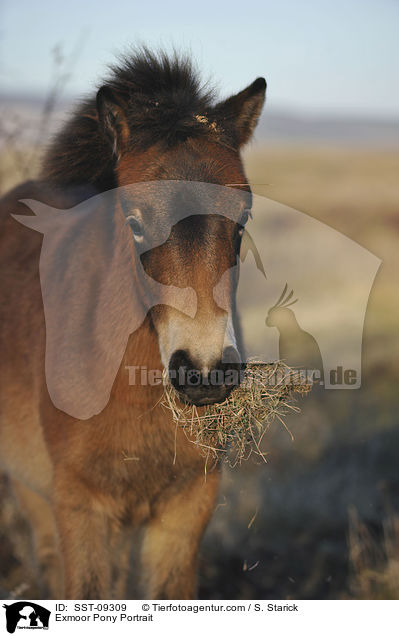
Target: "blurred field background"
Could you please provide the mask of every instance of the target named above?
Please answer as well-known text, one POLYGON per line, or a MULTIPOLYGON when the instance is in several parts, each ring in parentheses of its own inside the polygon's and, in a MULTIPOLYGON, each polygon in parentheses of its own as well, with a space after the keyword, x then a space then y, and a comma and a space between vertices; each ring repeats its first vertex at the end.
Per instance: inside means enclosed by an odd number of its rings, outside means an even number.
POLYGON ((399 214, 399 151, 392 148, 328 142, 254 147, 247 152, 247 168, 252 182, 270 184, 255 191, 309 214, 345 234, 374 253, 383 260, 371 293, 364 331, 361 390, 321 391, 301 400, 302 415, 289 418, 287 424, 294 437, 294 442, 278 422, 273 426, 264 446, 270 452, 267 465, 243 465, 239 471, 226 471, 223 498, 207 536, 205 554, 209 569, 219 577, 218 589, 223 589, 223 597, 298 598, 399 598, 399 549, 398 520, 399 492, 398 455, 399 441, 398 410, 399 400, 397 387, 399 342, 398 338, 399 300, 397 291, 399 214), (211 551, 215 559, 207 560, 211 551))
MULTIPOLYGON (((399 432, 398 421, 399 399, 397 385, 399 361, 397 276, 399 269, 399 150, 394 135, 382 130, 379 143, 376 128, 368 139, 366 123, 361 136, 348 134, 351 122, 302 123, 286 117, 285 129, 291 125, 294 142, 288 143, 284 135, 268 135, 277 119, 265 112, 257 140, 245 153, 248 176, 255 185, 253 191, 312 215, 366 247, 383 261, 371 293, 364 333, 362 389, 355 391, 320 391, 300 401, 302 414, 286 420, 294 440, 277 421, 263 441, 269 461, 252 460, 233 470, 225 466, 219 504, 204 539, 200 561, 200 595, 204 598, 276 598, 399 598, 399 477, 398 464, 399 432)), ((3 104, 0 159, 0 184, 1 194, 20 181, 36 175, 45 140, 59 124, 69 107, 61 103, 56 110, 52 103, 10 103, 3 104)), ((28 528, 14 505, 5 477, 0 480, 0 597, 40 597, 28 528)))

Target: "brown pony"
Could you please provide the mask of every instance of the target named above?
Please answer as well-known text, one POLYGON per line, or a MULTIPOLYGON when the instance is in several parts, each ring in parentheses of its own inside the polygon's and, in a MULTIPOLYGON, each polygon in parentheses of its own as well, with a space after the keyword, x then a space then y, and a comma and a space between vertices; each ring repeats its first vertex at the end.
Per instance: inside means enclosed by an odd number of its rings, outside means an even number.
MULTIPOLYGON (((219 468, 204 473, 204 457, 158 404, 163 386, 147 384, 130 385, 126 367, 167 368, 183 400, 200 405, 224 400, 231 388, 224 382, 214 385, 206 381, 213 369, 236 368, 240 363, 240 335, 234 315, 236 276, 223 276, 234 268, 248 211, 248 193, 226 216, 216 210, 194 211, 176 223, 171 222, 175 201, 161 196, 148 207, 126 199, 115 204, 115 215, 122 208, 133 247, 144 245, 151 230, 167 220, 173 226, 166 241, 152 249, 141 250, 140 261, 147 275, 166 286, 195 289, 197 301, 195 314, 191 316, 171 304, 156 304, 148 312, 140 327, 131 333, 105 409, 87 419, 77 419, 56 407, 50 398, 44 368, 46 334, 39 271, 42 236, 17 222, 10 214, 29 214, 21 199, 39 200, 55 208, 70 208, 92 196, 133 184, 168 181, 203 182, 222 186, 247 183, 239 153, 252 134, 264 101, 266 84, 262 77, 233 97, 219 103, 201 87, 188 60, 142 50, 123 60, 94 98, 83 103, 56 138, 46 155, 40 181, 24 184, 3 198, 1 208, 1 342, 0 464, 10 478, 17 497, 32 526, 37 555, 48 594, 56 598, 123 598, 133 538, 137 551, 139 598, 190 598, 195 595, 197 554, 200 541, 213 511, 219 483, 219 468), (222 302, 216 302, 212 291, 221 279, 225 280, 222 302), (186 378, 193 369, 201 380, 193 386, 186 378)), ((76 311, 92 322, 94 333, 106 301, 87 290, 74 302, 67 296, 56 300, 67 319, 76 311)), ((98 277, 103 276, 105 267, 100 244, 90 255, 98 277)), ((125 276, 138 277, 137 258, 132 257, 131 269, 125 276)), ((77 243, 76 259, 86 251, 83 237, 77 243)), ((118 326, 117 304, 114 312, 109 333, 118 326)), ((218 202, 219 210, 231 203, 229 197, 218 202)), ((197 206, 210 206, 206 199, 197 206)))

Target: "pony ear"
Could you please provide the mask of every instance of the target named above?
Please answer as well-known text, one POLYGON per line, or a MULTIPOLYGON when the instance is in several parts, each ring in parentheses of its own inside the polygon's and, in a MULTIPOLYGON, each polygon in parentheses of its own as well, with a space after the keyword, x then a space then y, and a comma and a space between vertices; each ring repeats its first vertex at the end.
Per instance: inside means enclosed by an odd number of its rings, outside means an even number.
POLYGON ((118 159, 129 138, 129 129, 122 103, 117 99, 114 93, 110 88, 104 86, 99 89, 96 98, 96 104, 99 120, 100 127, 110 143, 112 147, 113 153, 118 159))
POLYGON ((265 99, 267 85, 264 78, 260 77, 245 89, 217 105, 214 112, 217 119, 220 121, 222 128, 231 129, 239 147, 248 142, 257 124, 265 99))

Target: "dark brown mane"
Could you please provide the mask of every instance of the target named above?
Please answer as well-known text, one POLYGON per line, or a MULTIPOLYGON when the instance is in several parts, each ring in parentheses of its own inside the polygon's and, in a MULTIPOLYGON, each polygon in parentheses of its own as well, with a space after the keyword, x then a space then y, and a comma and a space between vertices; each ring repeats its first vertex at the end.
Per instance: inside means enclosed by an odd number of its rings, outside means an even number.
MULTIPOLYGON (((200 119, 206 115, 212 116, 213 103, 212 92, 205 89, 188 57, 176 55, 170 56, 163 52, 155 54, 144 48, 128 56, 123 57, 118 65, 112 66, 110 76, 104 85, 115 95, 126 115, 129 127, 133 132, 130 142, 133 150, 143 150, 157 143, 161 148, 170 147, 190 137, 209 136, 213 131, 200 119)), ((90 183, 102 191, 116 186, 112 150, 99 125, 95 95, 81 103, 74 114, 54 140, 44 158, 43 177, 64 185, 90 183)))

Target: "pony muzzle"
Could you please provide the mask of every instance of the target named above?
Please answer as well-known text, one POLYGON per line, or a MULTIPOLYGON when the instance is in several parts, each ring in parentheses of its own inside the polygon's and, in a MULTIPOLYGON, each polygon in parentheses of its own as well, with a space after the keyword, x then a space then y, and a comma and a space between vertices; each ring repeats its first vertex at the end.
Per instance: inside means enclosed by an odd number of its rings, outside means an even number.
POLYGON ((232 390, 241 383, 244 371, 239 353, 232 345, 224 349, 220 359, 209 365, 201 365, 199 361, 193 360, 188 351, 180 349, 172 354, 168 367, 169 380, 177 392, 181 400, 198 406, 222 402, 227 398, 232 390))

